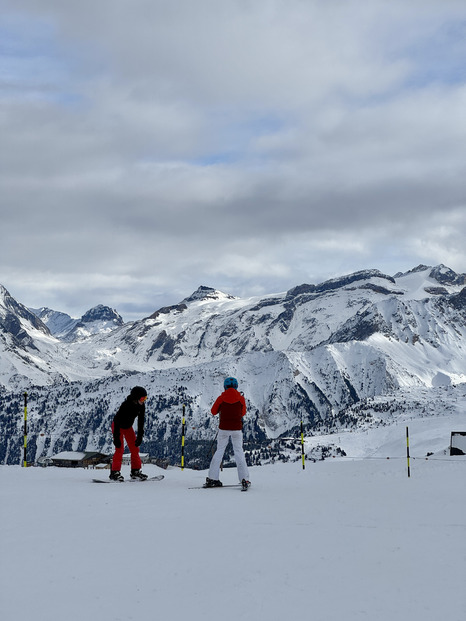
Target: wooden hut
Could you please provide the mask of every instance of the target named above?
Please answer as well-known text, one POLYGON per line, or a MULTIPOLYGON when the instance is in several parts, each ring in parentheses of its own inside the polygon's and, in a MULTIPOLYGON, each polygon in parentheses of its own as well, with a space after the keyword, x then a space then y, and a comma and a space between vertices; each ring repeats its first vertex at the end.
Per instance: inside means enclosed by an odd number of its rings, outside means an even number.
POLYGON ((61 467, 75 468, 79 467, 84 468, 94 467, 98 464, 110 462, 111 458, 110 456, 97 452, 87 452, 65 451, 51 457, 52 463, 54 466, 61 467))

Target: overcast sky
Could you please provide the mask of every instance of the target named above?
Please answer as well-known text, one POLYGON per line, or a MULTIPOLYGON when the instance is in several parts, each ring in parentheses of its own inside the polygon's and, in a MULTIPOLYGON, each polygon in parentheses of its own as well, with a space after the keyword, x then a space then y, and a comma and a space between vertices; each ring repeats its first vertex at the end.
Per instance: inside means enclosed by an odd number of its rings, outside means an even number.
POLYGON ((126 321, 146 317, 161 306, 179 302, 202 284, 242 297, 283 291, 302 283, 314 283, 362 269, 375 268, 391 275, 424 264, 442 263, 463 274, 466 270, 466 1, 462 0, 189 0, 1 0, 0 25, 0 281, 17 300, 30 307, 46 306, 78 317, 100 302, 117 309, 126 321))

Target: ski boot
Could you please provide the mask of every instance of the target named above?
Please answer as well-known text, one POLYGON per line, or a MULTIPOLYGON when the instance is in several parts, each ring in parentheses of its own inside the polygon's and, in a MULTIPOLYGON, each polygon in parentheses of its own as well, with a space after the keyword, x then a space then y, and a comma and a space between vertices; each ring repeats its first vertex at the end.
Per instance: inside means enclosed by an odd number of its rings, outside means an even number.
POLYGON ((207 477, 206 480, 206 482, 203 487, 206 488, 218 487, 222 487, 223 485, 221 481, 219 480, 214 480, 207 477))
POLYGON ((149 476, 145 474, 139 469, 132 469, 131 472, 130 476, 133 480, 137 479, 143 481, 147 479, 148 477, 149 476))
POLYGON ((122 475, 120 471, 116 470, 111 470, 109 477, 110 480, 115 481, 123 482, 124 481, 124 477, 122 475))
POLYGON ((242 479, 241 485, 242 487, 242 491, 246 491, 251 485, 251 482, 245 479, 242 479))

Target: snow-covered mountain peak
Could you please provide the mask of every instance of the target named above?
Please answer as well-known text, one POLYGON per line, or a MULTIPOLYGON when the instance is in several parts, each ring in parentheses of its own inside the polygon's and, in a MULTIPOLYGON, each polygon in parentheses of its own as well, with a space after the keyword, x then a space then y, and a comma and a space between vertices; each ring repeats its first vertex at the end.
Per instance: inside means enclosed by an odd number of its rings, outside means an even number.
POLYGON ((5 305, 5 301, 7 297, 11 297, 9 293, 6 288, 2 285, 0 283, 0 306, 4 306, 5 305))
POLYGON ((302 284, 287 291, 286 297, 290 298, 305 294, 324 294, 328 292, 346 288, 362 287, 367 288, 382 288, 384 293, 389 293, 392 285, 396 285, 393 277, 384 274, 378 270, 373 269, 371 270, 363 270, 332 279, 327 280, 317 285, 309 284, 302 284))
POLYGON ((438 282, 445 285, 460 286, 466 286, 466 274, 458 274, 449 268, 442 264, 440 264, 432 269, 430 273, 430 277, 434 279, 438 282))
POLYGON ((86 324, 91 323, 97 321, 112 322, 116 326, 121 325, 124 323, 122 318, 116 310, 104 305, 99 304, 86 312, 81 318, 81 322, 86 324))
MULTIPOLYGON (((205 286, 201 286, 189 296, 183 299, 180 303, 160 308, 147 318, 141 321, 149 325, 153 325, 154 321, 172 321, 173 317, 178 315, 197 303, 203 305, 207 303, 230 301, 240 299, 210 287, 205 286)), ((136 326, 140 322, 135 322, 136 326)))
POLYGON ((5 287, 0 285, 0 327, 18 337, 19 332, 26 334, 30 330, 37 330, 49 336, 49 331, 43 322, 32 312, 22 304, 16 301, 10 294, 5 287))
POLYGON ((433 269, 431 268, 433 267, 422 264, 421 264, 405 272, 399 272, 394 275, 395 279, 419 272, 424 272, 433 269))
POLYGON ((189 296, 181 302, 187 304, 193 302, 213 301, 232 300, 237 299, 236 297, 207 286, 201 285, 198 289, 189 296))
POLYGON ((124 324, 123 320, 117 311, 101 304, 99 304, 86 312, 80 319, 73 318, 67 314, 44 307, 37 309, 30 309, 47 327, 54 336, 62 341, 69 342, 85 339, 92 335, 101 333, 104 334, 124 324))
POLYGON ((64 340, 71 342, 84 340, 93 335, 100 334, 106 334, 123 325, 124 321, 117 311, 101 304, 87 311, 76 324, 70 332, 66 336, 64 340))
POLYGON ((459 293, 466 284, 466 274, 458 274, 442 264, 434 267, 430 266, 421 265, 405 273, 399 273, 395 275, 395 279, 398 286, 402 289, 404 294, 407 299, 416 300, 426 299, 426 298, 459 293))
POLYGON ((38 309, 30 308, 30 309, 47 327, 51 333, 57 338, 62 338, 68 334, 74 327, 79 320, 63 312, 53 310, 47 307, 42 307, 38 309))

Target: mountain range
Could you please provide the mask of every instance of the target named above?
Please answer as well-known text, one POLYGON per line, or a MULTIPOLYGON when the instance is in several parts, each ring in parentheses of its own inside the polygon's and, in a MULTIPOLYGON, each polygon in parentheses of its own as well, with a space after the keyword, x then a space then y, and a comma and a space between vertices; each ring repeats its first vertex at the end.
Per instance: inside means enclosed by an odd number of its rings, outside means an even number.
POLYGON ((377 270, 364 270, 318 284, 302 284, 282 293, 244 299, 203 286, 176 305, 160 308, 146 318, 126 324, 116 310, 100 305, 76 319, 48 308, 29 309, 16 300, 0 285, 0 422, 5 431, 0 441, 0 463, 19 463, 22 443, 22 392, 27 391, 29 399, 29 461, 64 450, 95 450, 111 452, 110 420, 132 385, 143 384, 149 392, 145 440, 141 449, 175 463, 179 454, 180 419, 184 404, 188 416, 187 449, 191 463, 202 467, 208 459, 217 424, 208 413, 226 375, 236 375, 249 406, 245 435, 251 463, 262 463, 273 458, 293 459, 301 420, 308 435, 372 425, 387 425, 406 417, 433 416, 449 411, 464 417, 466 306, 466 277, 443 265, 432 267, 421 265, 407 272, 388 276, 377 270))

